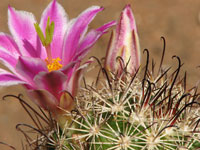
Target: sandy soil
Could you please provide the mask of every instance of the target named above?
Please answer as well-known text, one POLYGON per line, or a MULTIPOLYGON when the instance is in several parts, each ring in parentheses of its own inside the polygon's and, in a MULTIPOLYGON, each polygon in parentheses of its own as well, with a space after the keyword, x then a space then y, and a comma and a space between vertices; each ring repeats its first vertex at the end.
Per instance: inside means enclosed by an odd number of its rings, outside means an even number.
MULTIPOLYGON (((195 85, 199 78, 199 69, 195 68, 200 64, 200 7, 200 0, 132 0, 58 0, 63 6, 71 18, 75 17, 83 10, 92 5, 99 5, 105 7, 105 10, 99 14, 91 24, 89 28, 96 28, 105 23, 111 20, 118 19, 120 12, 126 4, 130 3, 133 9, 137 22, 141 46, 141 50, 148 48, 152 57, 156 60, 159 60, 162 52, 162 43, 160 39, 161 35, 165 37, 167 42, 167 52, 164 63, 168 66, 172 64, 176 65, 176 61, 170 58, 174 55, 179 55, 184 65, 182 71, 187 70, 188 76, 188 86, 195 85)), ((30 119, 16 100, 8 100, 6 101, 0 101, 0 141, 8 143, 14 146, 18 149, 21 149, 21 143, 22 137, 20 133, 15 130, 15 125, 19 123, 30 123, 30 119)), ((3 32, 9 33, 7 25, 7 7, 9 4, 19 10, 26 10, 34 13, 38 21, 43 10, 51 0, 1 0, 0 7, 0 31, 3 32)), ((94 55, 98 56, 100 58, 104 56, 110 33, 102 37, 94 47, 89 56, 94 55)), ((15 87, 0 88, 0 97, 1 97, 7 94, 15 94, 24 93, 24 90, 19 86, 13 86, 15 87)), ((0 150, 9 149, 0 145, 0 150)), ((145 62, 145 57, 142 55, 142 62, 145 62)))

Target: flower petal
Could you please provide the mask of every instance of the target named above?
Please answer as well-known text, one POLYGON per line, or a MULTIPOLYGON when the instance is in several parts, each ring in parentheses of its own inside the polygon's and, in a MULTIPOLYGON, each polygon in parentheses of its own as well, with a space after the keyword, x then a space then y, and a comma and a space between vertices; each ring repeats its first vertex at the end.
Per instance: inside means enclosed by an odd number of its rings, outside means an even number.
POLYGON ((59 57, 60 58, 61 58, 63 45, 64 36, 67 26, 67 16, 64 9, 63 8, 60 4, 55 1, 57 0, 53 0, 47 7, 44 11, 42 15, 41 21, 40 24, 41 28, 45 34, 45 31, 48 17, 50 17, 50 22, 52 22, 53 21, 55 25, 53 37, 53 40, 51 44, 52 53, 52 57, 55 58, 59 57))
POLYGON ((83 74, 86 69, 89 65, 89 64, 93 62, 92 60, 89 60, 81 66, 74 72, 73 73, 69 81, 67 87, 68 85, 67 90, 70 94, 71 93, 72 96, 75 96, 77 93, 80 83, 81 80, 83 76, 83 74))
POLYGON ((2 47, 0 47, 0 60, 2 63, 4 65, 11 71, 14 73, 16 73, 15 68, 15 67, 17 63, 17 59, 16 59, 14 54, 12 54, 6 50, 2 47))
POLYGON ((23 11, 18 11, 13 8, 9 6, 8 11, 8 24, 10 31, 19 47, 20 51, 23 56, 40 57, 41 53, 42 55, 41 48, 41 44, 39 40, 34 27, 34 23, 36 23, 36 21, 32 13, 27 12, 23 11))
POLYGON ((76 67, 74 67, 80 64, 80 63, 76 61, 73 61, 71 62, 65 66, 60 69, 60 71, 64 73, 68 78, 68 81, 71 77, 71 75, 76 67))
POLYGON ((64 90, 66 90, 66 86, 67 76, 63 73, 59 71, 54 71, 50 72, 40 72, 34 79, 35 83, 37 87, 37 88, 46 90, 50 92, 52 94, 58 99, 60 99, 61 92, 64 90))
POLYGON ((83 40, 80 44, 78 51, 79 51, 74 58, 74 60, 81 59, 88 53, 89 49, 90 48, 94 45, 97 40, 111 27, 115 25, 117 23, 114 21, 112 21, 95 30, 90 31, 83 40))
POLYGON ((122 12, 120 17, 119 24, 118 23, 116 30, 118 35, 119 34, 121 33, 119 32, 127 33, 133 31, 131 30, 136 30, 137 32, 137 29, 135 19, 130 5, 126 5, 126 6, 122 12))
POLYGON ((0 33, 0 47, 2 47, 12 54, 14 57, 18 58, 18 57, 20 54, 19 50, 17 45, 13 39, 10 35, 4 33, 0 33))
POLYGON ((117 50, 115 50, 116 42, 117 42, 116 37, 116 32, 114 31, 112 31, 108 45, 108 48, 106 52, 105 67, 108 71, 116 71, 115 68, 116 70, 115 65, 116 67, 117 50))
POLYGON ((68 64, 73 58, 73 57, 76 53, 78 47, 79 41, 80 43, 81 36, 85 31, 87 29, 88 25, 93 19, 98 12, 102 10, 103 10, 103 8, 96 6, 94 6, 87 9, 82 13, 74 20, 72 20, 73 24, 69 27, 67 32, 66 34, 63 52, 62 60, 64 65, 68 64))
POLYGON ((0 70, 0 86, 7 86, 21 84, 27 84, 25 83, 27 82, 23 81, 16 76, 5 70, 1 69, 0 70))
POLYGON ((28 94, 32 101, 38 105, 39 106, 47 110, 50 110, 52 112, 56 111, 57 107, 59 104, 57 100, 52 94, 45 90, 28 90, 28 94))
POLYGON ((38 73, 43 71, 48 72, 48 70, 44 61, 38 58, 34 58, 28 57, 20 56, 18 62, 16 66, 16 70, 20 75, 24 77, 24 81, 25 80, 31 84, 33 86, 35 85, 33 81, 34 78, 38 73))
POLYGON ((123 52, 121 53, 124 53, 122 57, 126 63, 130 60, 130 61, 127 67, 127 71, 131 73, 132 74, 134 74, 139 67, 140 65, 140 48, 139 41, 138 37, 136 24, 134 16, 132 11, 130 5, 127 5, 123 11, 121 16, 120 23, 118 24, 116 32, 117 32, 117 38, 122 40, 118 40, 118 44, 115 46, 120 49, 123 45, 124 49, 124 50, 122 49, 123 52))

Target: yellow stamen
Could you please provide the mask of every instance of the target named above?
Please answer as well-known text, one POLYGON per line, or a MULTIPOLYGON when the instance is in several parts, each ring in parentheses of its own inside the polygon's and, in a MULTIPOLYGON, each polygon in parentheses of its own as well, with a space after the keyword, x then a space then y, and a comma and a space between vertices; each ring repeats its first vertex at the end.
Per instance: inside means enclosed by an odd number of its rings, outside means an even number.
POLYGON ((50 60, 50 62, 48 58, 45 59, 46 65, 47 63, 47 67, 50 73, 52 71, 59 70, 61 67, 62 69, 62 64, 61 64, 58 62, 62 60, 58 57, 59 58, 53 59, 50 60))

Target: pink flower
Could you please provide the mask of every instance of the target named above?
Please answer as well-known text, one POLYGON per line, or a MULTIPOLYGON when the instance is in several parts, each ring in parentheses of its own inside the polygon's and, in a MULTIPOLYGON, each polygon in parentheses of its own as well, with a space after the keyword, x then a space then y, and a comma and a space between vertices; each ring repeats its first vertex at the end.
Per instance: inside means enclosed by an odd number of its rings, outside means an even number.
POLYGON ((97 6, 93 6, 87 9, 76 18, 69 21, 67 16, 62 6, 54 0, 53 0, 44 11, 41 18, 40 24, 38 25, 32 13, 22 11, 18 11, 9 6, 8 11, 8 24, 12 36, 8 35, 4 33, 0 33, 0 61, 12 72, 9 72, 3 69, 0 69, 0 86, 6 86, 18 84, 23 84, 27 89, 28 93, 34 102, 45 109, 48 109, 53 112, 57 112, 59 107, 67 110, 71 110, 73 106, 73 100, 71 96, 75 96, 78 88, 80 78, 83 70, 90 62, 88 62, 82 66, 80 66, 80 62, 94 44, 109 28, 115 24, 115 21, 110 22, 95 30, 91 30, 90 32, 86 33, 89 24, 93 19, 97 13, 103 10, 103 8, 97 6), (41 38, 45 32, 46 37, 41 38))
POLYGON ((126 71, 133 75, 139 67, 140 65, 140 50, 138 37, 135 19, 134 18, 130 5, 127 5, 124 9, 121 14, 120 19, 117 25, 116 30, 112 33, 111 38, 107 52, 106 57, 105 63, 105 67, 107 70, 112 72, 120 76, 123 71, 123 70, 126 66, 126 71))

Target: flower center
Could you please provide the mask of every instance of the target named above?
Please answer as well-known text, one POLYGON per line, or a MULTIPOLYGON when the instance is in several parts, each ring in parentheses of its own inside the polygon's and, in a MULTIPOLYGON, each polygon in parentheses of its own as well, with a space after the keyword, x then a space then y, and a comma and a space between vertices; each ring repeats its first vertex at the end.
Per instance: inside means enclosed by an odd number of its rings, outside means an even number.
POLYGON ((62 66, 64 65, 60 64, 61 59, 58 57, 55 59, 51 59, 50 61, 47 57, 45 60, 45 61, 47 65, 47 67, 50 73, 52 71, 59 70, 61 67, 62 69, 62 66))

